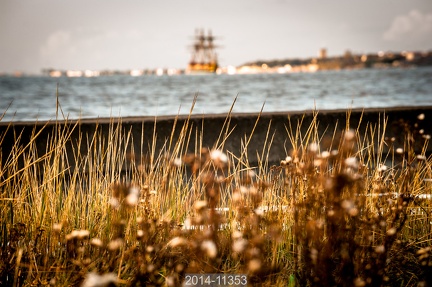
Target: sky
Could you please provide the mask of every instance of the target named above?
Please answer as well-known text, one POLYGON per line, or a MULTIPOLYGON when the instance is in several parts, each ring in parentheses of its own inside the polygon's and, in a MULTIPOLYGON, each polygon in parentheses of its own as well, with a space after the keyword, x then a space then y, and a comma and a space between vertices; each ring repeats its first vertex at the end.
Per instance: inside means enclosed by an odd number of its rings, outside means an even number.
POLYGON ((196 28, 211 30, 216 37, 220 66, 238 66, 250 61, 296 58, 308 58, 317 56, 319 48, 326 48, 329 56, 340 55, 349 50, 354 53, 375 53, 381 51, 432 50, 432 0, 426 0, 205 0, 32 0, 0 0, 0 73, 11 73, 18 71, 29 73, 40 73, 43 68, 78 70, 115 70, 169 68, 185 68, 190 58, 190 48, 196 28))

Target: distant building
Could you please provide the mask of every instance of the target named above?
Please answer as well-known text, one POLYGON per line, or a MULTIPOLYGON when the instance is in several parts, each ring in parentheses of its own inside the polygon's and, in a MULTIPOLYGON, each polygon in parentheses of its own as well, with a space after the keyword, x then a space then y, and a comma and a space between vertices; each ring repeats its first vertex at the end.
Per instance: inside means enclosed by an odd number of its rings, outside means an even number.
POLYGON ((49 71, 49 76, 52 77, 59 77, 63 76, 63 75, 62 71, 56 70, 51 70, 53 71, 49 71))
POLYGON ((413 61, 418 59, 421 58, 421 53, 419 52, 411 51, 407 51, 409 52, 405 52, 401 53, 405 56, 406 61, 413 61))
POLYGON ((327 49, 325 48, 321 48, 319 51, 319 56, 318 54, 319 59, 326 59, 327 57, 327 49))

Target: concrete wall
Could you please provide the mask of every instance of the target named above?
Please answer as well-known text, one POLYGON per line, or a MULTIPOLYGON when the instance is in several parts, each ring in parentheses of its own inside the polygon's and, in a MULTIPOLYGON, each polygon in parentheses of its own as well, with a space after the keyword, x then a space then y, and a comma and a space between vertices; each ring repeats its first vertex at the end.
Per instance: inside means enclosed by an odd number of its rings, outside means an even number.
MULTIPOLYGON (((319 126, 318 132, 320 137, 324 135, 323 146, 327 137, 332 137, 335 128, 339 131, 346 127, 348 111, 344 110, 334 110, 332 111, 321 111, 316 114, 311 111, 298 112, 251 114, 215 115, 200 115, 172 117, 113 118, 109 119, 82 119, 78 121, 24 122, 0 123, 0 133, 2 160, 5 161, 20 136, 20 146, 26 146, 33 134, 40 133, 36 139, 38 154, 42 155, 46 151, 48 139, 55 136, 54 130, 57 124, 64 132, 68 130, 72 133, 68 144, 69 160, 73 162, 73 151, 77 152, 77 143, 80 138, 82 143, 79 152, 83 154, 87 153, 85 142, 97 133, 105 144, 108 142, 109 131, 116 128, 119 123, 124 136, 130 133, 135 155, 144 157, 150 153, 154 138, 156 145, 156 152, 167 149, 170 139, 174 143, 178 140, 182 128, 187 124, 187 135, 189 139, 188 151, 194 151, 201 141, 204 147, 214 147, 218 141, 219 135, 229 134, 224 141, 223 149, 238 155, 242 152, 246 142, 250 138, 247 150, 249 161, 255 165, 257 161, 257 153, 262 154, 264 148, 268 152, 268 160, 272 163, 277 163, 287 155, 287 151, 292 149, 287 130, 291 126, 294 132, 301 121, 301 129, 304 136, 315 116, 316 121, 319 126), (267 145, 272 137, 272 143, 269 150, 267 145)), ((414 108, 400 107, 401 108, 383 109, 351 110, 349 114, 349 128, 359 129, 361 135, 371 131, 371 127, 382 127, 387 120, 386 137, 395 138, 394 147, 403 147, 403 132, 405 128, 411 131, 423 129, 425 134, 432 135, 432 107, 418 107, 414 108), (418 119, 419 114, 424 114, 424 120, 418 119)), ((431 150, 431 144, 426 151, 430 154, 431 150)), ((382 135, 376 130, 375 137, 382 135)), ((420 135, 417 144, 422 141, 420 135)), ((126 136, 121 140, 126 142, 126 136)))

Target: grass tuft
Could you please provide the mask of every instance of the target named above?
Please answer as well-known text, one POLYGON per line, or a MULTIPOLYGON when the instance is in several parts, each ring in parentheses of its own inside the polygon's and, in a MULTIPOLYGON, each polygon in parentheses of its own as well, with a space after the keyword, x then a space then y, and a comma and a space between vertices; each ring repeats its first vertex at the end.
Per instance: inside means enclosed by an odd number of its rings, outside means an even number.
MULTIPOLYGON (((320 132, 316 111, 312 121, 305 130, 303 119, 296 122, 287 117, 286 134, 293 149, 280 156, 280 164, 270 165, 268 156, 274 139, 269 126, 262 151, 257 151, 258 166, 253 166, 248 157, 251 139, 259 120, 254 125, 251 136, 242 138, 242 151, 238 154, 225 148, 225 142, 232 132, 229 113, 214 147, 204 147, 200 138, 195 142, 189 142, 193 134, 204 134, 187 119, 176 140, 173 132, 162 149, 156 149, 157 128, 155 123, 152 139, 134 138, 131 130, 125 130, 121 121, 112 121, 106 138, 97 125, 93 134, 80 131, 80 122, 56 124, 53 131, 42 144, 40 136, 44 129, 34 129, 29 141, 24 142, 21 134, 14 134, 15 143, 9 156, 2 159, 0 169, 0 286, 180 286, 186 273, 247 273, 250 286, 424 286, 431 281, 432 265, 431 197, 432 159, 425 154, 430 139, 406 124, 400 140, 405 143, 402 149, 393 145, 394 139, 385 139, 387 123, 384 117, 376 124, 369 123, 364 135, 348 121, 333 130, 320 132), (140 141, 141 150, 134 150, 134 141, 140 141), (41 144, 47 148, 41 155, 41 144), (77 130, 79 137, 71 136, 77 130)), ((0 134, 0 145, 4 139, 0 134)))

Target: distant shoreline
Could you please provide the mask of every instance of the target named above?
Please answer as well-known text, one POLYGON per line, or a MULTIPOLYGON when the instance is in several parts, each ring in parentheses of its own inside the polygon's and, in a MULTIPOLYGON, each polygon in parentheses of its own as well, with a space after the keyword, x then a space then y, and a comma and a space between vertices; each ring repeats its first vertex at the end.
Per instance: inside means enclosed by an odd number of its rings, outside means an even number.
MULTIPOLYGON (((356 54, 348 50, 343 55, 331 56, 327 56, 327 49, 320 49, 318 57, 276 59, 270 60, 258 60, 252 61, 236 66, 232 66, 228 65, 219 67, 215 73, 220 74, 281 73, 312 72, 334 70, 345 70, 375 68, 388 68, 432 66, 432 50, 424 51, 391 51, 374 53, 356 54)), ((40 73, 27 73, 24 71, 17 71, 9 73, 0 71, 0 77, 5 76, 19 77, 26 76, 47 76, 56 78, 61 77, 95 77, 104 76, 127 75, 136 77, 148 75, 155 75, 159 76, 166 75, 172 76, 177 75, 187 74, 187 69, 183 68, 164 67, 154 68, 135 68, 120 70, 115 69, 97 70, 82 69, 80 70, 71 70, 49 67, 42 69, 40 73)))

